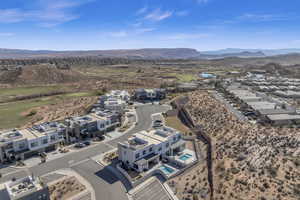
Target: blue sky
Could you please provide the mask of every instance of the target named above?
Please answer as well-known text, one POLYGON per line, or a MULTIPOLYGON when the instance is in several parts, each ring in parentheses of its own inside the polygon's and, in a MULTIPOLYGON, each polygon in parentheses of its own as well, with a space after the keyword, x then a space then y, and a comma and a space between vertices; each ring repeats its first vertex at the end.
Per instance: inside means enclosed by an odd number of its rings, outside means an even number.
POLYGON ((118 49, 151 48, 165 48, 182 47, 195 48, 199 50, 211 50, 225 48, 300 48, 300 28, 299 24, 300 16, 300 0, 294 0, 172 0, 2 0, 0 4, 0 48, 42 49, 63 50, 118 49))

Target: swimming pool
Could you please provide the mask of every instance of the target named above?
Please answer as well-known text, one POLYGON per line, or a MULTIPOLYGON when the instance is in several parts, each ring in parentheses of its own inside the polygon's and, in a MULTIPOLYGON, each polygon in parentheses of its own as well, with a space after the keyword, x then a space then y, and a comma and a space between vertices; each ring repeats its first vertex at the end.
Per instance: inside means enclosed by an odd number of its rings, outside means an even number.
POLYGON ((160 171, 161 170, 166 174, 168 175, 174 172, 175 170, 165 165, 163 165, 160 167, 160 171))
POLYGON ((179 157, 180 160, 185 161, 191 158, 192 157, 194 157, 190 154, 187 153, 179 157))

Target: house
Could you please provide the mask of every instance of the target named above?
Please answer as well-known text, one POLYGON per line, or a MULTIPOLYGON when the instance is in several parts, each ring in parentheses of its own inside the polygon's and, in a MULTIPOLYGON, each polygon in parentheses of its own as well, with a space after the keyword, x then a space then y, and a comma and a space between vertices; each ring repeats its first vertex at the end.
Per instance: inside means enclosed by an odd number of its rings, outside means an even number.
POLYGON ((103 107, 103 108, 108 110, 115 111, 122 113, 123 113, 127 105, 127 103, 123 100, 116 98, 109 98, 104 102, 103 107))
POLYGON ((101 108, 113 111, 123 112, 127 105, 127 103, 130 99, 129 93, 127 91, 123 90, 124 91, 116 90, 112 90, 111 92, 101 96, 99 98, 98 104, 101 108))
POLYGON ((94 113, 91 113, 85 116, 73 117, 67 120, 66 121, 68 125, 69 129, 68 128, 68 133, 72 138, 81 139, 87 137, 94 137, 99 134, 102 135, 107 132, 113 130, 121 124, 121 116, 119 113, 108 111, 109 110, 105 110, 103 111, 98 111, 94 113))
POLYGON ((135 90, 133 98, 138 101, 146 101, 161 100, 166 98, 166 90, 164 89, 138 89, 136 90, 135 90))
POLYGON ((181 139, 181 133, 174 129, 167 127, 163 127, 165 128, 155 130, 147 131, 143 131, 135 134, 125 142, 118 144, 118 150, 119 160, 125 165, 129 168, 133 169, 139 172, 148 170, 150 167, 159 163, 162 158, 169 156, 173 156, 175 153, 183 151, 185 148, 185 141, 181 139))
POLYGON ((10 161, 18 159, 25 159, 32 156, 42 152, 55 150, 58 144, 64 142, 66 134, 66 126, 63 124, 55 122, 49 122, 34 126, 30 128, 18 130, 17 129, 5 131, 0 132, 0 162, 10 161))
POLYGON ((5 191, 0 194, 0 199, 3 200, 49 200, 50 198, 48 187, 43 185, 41 181, 37 178, 31 177, 33 176, 30 176, 16 180, 12 180, 0 185, 0 190, 1 190, 5 191))

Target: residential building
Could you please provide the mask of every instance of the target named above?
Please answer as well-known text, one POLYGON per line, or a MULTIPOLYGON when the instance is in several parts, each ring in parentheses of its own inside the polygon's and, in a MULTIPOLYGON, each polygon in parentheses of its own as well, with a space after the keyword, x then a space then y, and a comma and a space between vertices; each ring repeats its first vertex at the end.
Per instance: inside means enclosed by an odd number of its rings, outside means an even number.
POLYGON ((139 172, 145 171, 151 168, 151 166, 156 165, 163 158, 169 156, 173 156, 175 153, 183 151, 185 148, 185 141, 181 137, 181 133, 174 129, 168 127, 164 127, 160 129, 148 131, 143 131, 135 134, 125 142, 118 144, 118 152, 119 160, 129 168, 131 168, 139 172))
POLYGON ((165 98, 166 98, 166 90, 164 89, 137 89, 134 94, 134 99, 140 101, 157 100, 161 100, 165 98))
POLYGON ((100 107, 108 110, 120 112, 122 113, 126 107, 127 105, 127 103, 130 99, 129 93, 127 91, 123 90, 122 91, 118 90, 112 90, 111 92, 106 94, 99 97, 98 105, 100 105, 100 107))
POLYGON ((69 129, 68 132, 70 136, 76 139, 81 139, 87 137, 94 137, 98 135, 102 135, 107 132, 113 130, 121 124, 121 116, 119 113, 113 112, 106 110, 102 111, 98 111, 94 113, 91 113, 85 116, 73 117, 67 120, 66 121, 68 125, 69 129))
POLYGON ((38 179, 40 178, 35 178, 31 176, 29 176, 24 178, 16 180, 12 180, 0 185, 0 189, 5 191, 0 194, 0 199, 3 200, 49 200, 50 198, 48 187, 43 185, 42 182, 38 179))
POLYGON ((58 144, 64 142, 66 134, 66 126, 60 123, 54 122, 48 122, 25 129, 17 130, 16 129, 12 130, 4 131, 0 132, 0 162, 10 161, 17 159, 25 159, 34 155, 42 152, 54 150, 58 144))

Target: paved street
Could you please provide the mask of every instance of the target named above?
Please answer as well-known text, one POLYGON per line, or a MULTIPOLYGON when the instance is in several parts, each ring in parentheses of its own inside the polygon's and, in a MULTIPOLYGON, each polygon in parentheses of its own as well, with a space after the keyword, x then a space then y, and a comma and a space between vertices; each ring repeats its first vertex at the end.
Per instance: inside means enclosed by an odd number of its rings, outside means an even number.
MULTIPOLYGON (((117 146, 117 143, 125 140, 133 134, 140 131, 150 128, 152 122, 151 119, 151 115, 155 113, 168 111, 166 110, 170 109, 166 106, 154 105, 142 105, 137 108, 138 123, 135 127, 125 134, 108 142, 104 142, 90 147, 78 152, 67 154, 66 156, 53 160, 47 162, 30 168, 26 170, 22 169, 15 170, 8 173, 4 172, 5 168, 1 169, 0 168, 0 172, 4 175, 0 180, 0 182, 4 182, 13 178, 13 177, 20 178, 32 174, 39 176, 52 172, 59 169, 68 168, 73 168, 89 181, 93 186, 96 193, 97 200, 103 200, 101 199, 107 200, 115 196, 109 196, 103 197, 103 193, 120 193, 119 195, 125 194, 125 191, 122 186, 121 182, 114 184, 113 183, 101 180, 102 177, 97 176, 94 171, 100 168, 95 168, 96 162, 92 166, 90 158, 110 150, 117 146), (100 187, 95 187, 101 182, 100 187)), ((114 175, 107 172, 105 175, 113 179, 114 175)), ((110 200, 118 200, 118 198, 114 198, 110 200)))
POLYGON ((97 200, 125 200, 127 199, 126 190, 123 185, 108 169, 104 168, 94 161, 93 160, 89 160, 87 161, 82 163, 71 168, 74 170, 78 173, 84 178, 89 181, 89 183, 93 186, 97 200))

